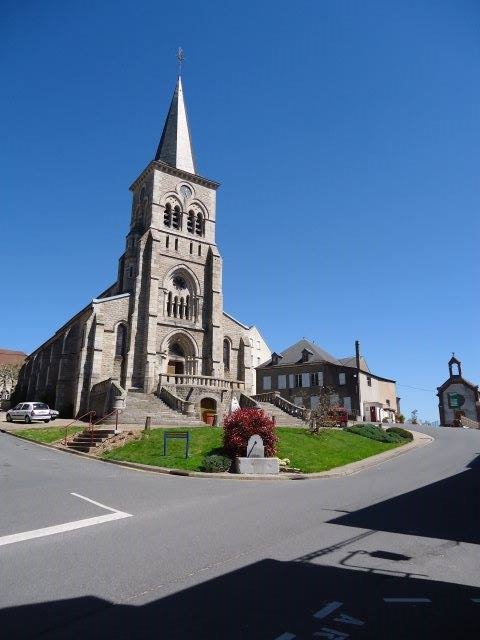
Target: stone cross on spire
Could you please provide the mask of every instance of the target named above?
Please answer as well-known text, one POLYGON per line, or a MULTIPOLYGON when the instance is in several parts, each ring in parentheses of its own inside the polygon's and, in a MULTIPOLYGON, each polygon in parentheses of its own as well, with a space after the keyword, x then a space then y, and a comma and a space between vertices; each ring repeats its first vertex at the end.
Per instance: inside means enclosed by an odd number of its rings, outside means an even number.
MULTIPOLYGON (((169 165, 188 172, 194 174, 196 170, 189 129, 187 113, 184 100, 181 78, 179 74, 176 86, 165 123, 159 145, 155 156, 155 160, 164 162, 169 165)), ((184 59, 183 51, 180 47, 177 56, 179 63, 179 69, 181 72, 181 65, 184 59)))

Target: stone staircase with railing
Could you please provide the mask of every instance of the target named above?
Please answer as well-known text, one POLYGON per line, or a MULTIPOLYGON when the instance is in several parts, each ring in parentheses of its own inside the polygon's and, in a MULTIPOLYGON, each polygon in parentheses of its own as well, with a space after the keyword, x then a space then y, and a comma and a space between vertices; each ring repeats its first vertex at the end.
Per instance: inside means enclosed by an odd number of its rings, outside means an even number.
POLYGON ((198 426, 205 425, 196 414, 190 416, 173 409, 169 406, 161 399, 153 393, 148 394, 138 391, 129 390, 126 397, 126 407, 119 415, 119 425, 126 424, 133 424, 144 425, 147 417, 151 417, 151 426, 198 426))
POLYGON ((257 407, 263 410, 267 414, 274 418, 276 426, 286 426, 305 427, 308 414, 307 410, 297 406, 282 398, 278 392, 271 392, 269 393, 259 394, 255 396, 248 396, 241 393, 240 400, 241 407, 257 407))
POLYGON ((115 433, 115 429, 98 428, 100 429, 86 429, 81 433, 76 435, 72 440, 67 442, 67 447, 73 450, 88 453, 93 449, 104 442, 115 433))

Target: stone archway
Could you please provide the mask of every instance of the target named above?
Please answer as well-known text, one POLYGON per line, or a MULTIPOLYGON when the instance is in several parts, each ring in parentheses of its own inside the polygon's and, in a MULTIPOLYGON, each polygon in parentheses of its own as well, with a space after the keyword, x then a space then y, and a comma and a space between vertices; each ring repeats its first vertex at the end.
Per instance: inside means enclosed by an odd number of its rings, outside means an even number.
POLYGON ((214 398, 208 397, 203 397, 200 402, 200 411, 203 422, 212 426, 216 423, 217 413, 217 402, 214 398))
POLYGON ((191 375, 196 375, 197 348, 195 344, 188 334, 181 332, 176 332, 169 337, 167 342, 166 349, 165 372, 168 376, 191 375))

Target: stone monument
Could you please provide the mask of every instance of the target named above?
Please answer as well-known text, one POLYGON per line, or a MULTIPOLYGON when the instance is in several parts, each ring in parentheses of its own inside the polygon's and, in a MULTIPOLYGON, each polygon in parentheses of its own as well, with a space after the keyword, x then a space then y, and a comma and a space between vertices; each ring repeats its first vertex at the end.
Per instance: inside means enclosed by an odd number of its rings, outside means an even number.
POLYGON ((279 474, 279 463, 278 458, 274 457, 269 458, 265 457, 263 441, 260 435, 254 434, 249 439, 246 449, 246 457, 237 457, 235 461, 236 472, 242 474, 279 474))

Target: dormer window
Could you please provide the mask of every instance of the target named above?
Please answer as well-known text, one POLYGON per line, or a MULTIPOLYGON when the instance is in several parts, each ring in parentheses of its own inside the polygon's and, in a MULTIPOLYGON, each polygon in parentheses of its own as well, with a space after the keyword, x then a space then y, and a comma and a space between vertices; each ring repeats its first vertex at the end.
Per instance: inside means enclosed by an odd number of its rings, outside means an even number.
POLYGON ((308 362, 313 354, 314 356, 313 352, 305 348, 305 349, 302 350, 302 356, 301 361, 304 362, 308 362))
POLYGON ((274 352, 272 355, 272 365, 278 365, 283 356, 274 352))

